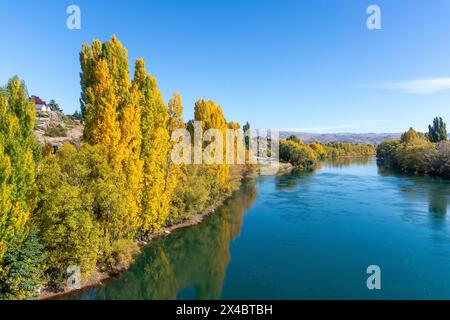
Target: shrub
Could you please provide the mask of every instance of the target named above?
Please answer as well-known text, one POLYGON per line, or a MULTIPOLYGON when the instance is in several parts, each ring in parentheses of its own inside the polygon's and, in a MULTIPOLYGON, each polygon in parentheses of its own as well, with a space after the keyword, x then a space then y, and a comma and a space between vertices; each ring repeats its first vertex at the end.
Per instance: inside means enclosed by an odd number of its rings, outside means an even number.
POLYGON ((55 137, 66 137, 67 135, 67 129, 61 126, 62 125, 56 125, 58 126, 53 126, 49 127, 45 130, 45 134, 46 136, 55 137))
POLYGON ((290 163, 294 166, 301 169, 306 169, 311 167, 316 164, 318 159, 318 155, 310 146, 290 140, 281 140, 280 143, 280 159, 290 163))
POLYGON ((388 161, 395 161, 394 157, 395 151, 399 146, 402 142, 399 140, 388 140, 381 142, 378 146, 376 152, 377 157, 388 161))
POLYGON ((428 140, 421 134, 411 128, 402 135, 402 140, 388 140, 381 143, 377 148, 377 156, 385 160, 385 164, 405 172, 420 174, 440 176, 446 178, 450 178, 450 142, 444 141, 437 143, 433 143, 428 140))
POLYGON ((14 243, 10 244, 4 257, 2 265, 0 268, 0 299, 30 299, 36 296, 39 288, 45 284, 44 272, 43 270, 46 257, 43 253, 44 248, 38 238, 36 229, 32 229, 29 235, 23 244, 14 243))
POLYGON ((134 256, 140 252, 140 248, 134 241, 127 239, 119 239, 113 243, 112 247, 110 263, 111 268, 113 272, 120 272, 127 269, 132 263, 134 259, 134 256))

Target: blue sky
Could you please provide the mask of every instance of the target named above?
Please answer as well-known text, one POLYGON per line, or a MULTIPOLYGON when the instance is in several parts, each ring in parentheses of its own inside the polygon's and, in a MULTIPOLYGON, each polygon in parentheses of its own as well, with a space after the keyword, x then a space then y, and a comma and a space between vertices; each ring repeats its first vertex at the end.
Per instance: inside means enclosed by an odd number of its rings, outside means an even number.
POLYGON ((38 95, 45 100, 56 99, 68 114, 79 108, 79 52, 83 42, 90 42, 96 38, 107 41, 114 33, 128 49, 130 64, 139 56, 146 60, 148 70, 157 78, 166 103, 175 90, 182 95, 186 120, 193 118, 193 104, 198 98, 213 99, 223 107, 227 120, 243 122, 249 120, 254 128, 281 128, 312 132, 400 132, 411 126, 424 131, 434 116, 440 115, 450 122, 450 0, 398 0, 355 0, 263 1, 259 0, 109 1, 44 1, 2 0, 0 15, 0 83, 5 84, 10 77, 16 74, 26 82, 30 94, 38 95), (366 26, 366 9, 372 3, 381 7, 382 30, 368 30, 366 26), (81 9, 81 30, 66 29, 66 7, 76 3, 81 9))

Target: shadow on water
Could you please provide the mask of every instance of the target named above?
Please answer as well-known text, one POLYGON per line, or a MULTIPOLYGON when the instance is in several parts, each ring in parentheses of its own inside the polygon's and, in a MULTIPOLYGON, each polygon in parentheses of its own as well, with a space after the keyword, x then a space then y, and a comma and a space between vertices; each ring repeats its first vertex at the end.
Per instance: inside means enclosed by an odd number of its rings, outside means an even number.
POLYGON ((203 224, 177 231, 165 238, 155 239, 149 246, 144 248, 132 267, 117 279, 109 281, 104 287, 91 288, 68 298, 73 299, 212 299, 220 298, 226 270, 230 260, 229 243, 240 234, 243 221, 243 215, 252 205, 256 197, 256 186, 254 180, 243 183, 242 187, 213 214, 205 219, 203 224))

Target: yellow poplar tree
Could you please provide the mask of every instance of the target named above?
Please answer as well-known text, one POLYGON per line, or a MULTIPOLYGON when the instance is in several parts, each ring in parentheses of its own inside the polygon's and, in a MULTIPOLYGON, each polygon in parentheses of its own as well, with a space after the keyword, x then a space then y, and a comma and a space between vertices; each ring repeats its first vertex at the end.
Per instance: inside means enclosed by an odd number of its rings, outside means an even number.
POLYGON ((141 158, 143 161, 143 189, 141 202, 143 222, 143 230, 147 232, 158 230, 166 220, 169 213, 171 195, 166 190, 166 177, 167 159, 170 149, 168 127, 168 110, 164 103, 161 92, 157 86, 157 80, 146 72, 144 59, 137 59, 135 66, 135 71, 133 83, 133 89, 138 95, 141 108, 141 131, 142 135, 141 158))
POLYGON ((196 121, 202 121, 202 127, 203 133, 209 129, 217 129, 221 131, 223 140, 224 164, 212 165, 208 166, 208 171, 213 172, 217 181, 218 185, 220 189, 227 189, 228 185, 229 175, 229 166, 225 164, 226 142, 226 135, 227 123, 222 111, 222 108, 213 101, 206 101, 200 98, 195 104, 194 117, 196 121))
MULTIPOLYGON (((180 196, 181 191, 176 188, 180 184, 184 184, 186 180, 186 165, 173 163, 171 157, 172 156, 171 151, 177 142, 170 140, 170 149, 167 156, 167 163, 166 174, 165 191, 170 195, 171 207, 170 205, 169 223, 175 222, 185 212, 180 212, 179 208, 179 204, 182 200, 180 196)), ((170 138, 177 129, 185 129, 185 124, 182 117, 183 112, 183 108, 180 93, 175 92, 169 101, 168 106, 168 112, 169 116, 168 123, 168 132, 170 138)))
POLYGON ((35 174, 36 158, 40 152, 33 133, 35 118, 35 110, 34 105, 29 99, 25 85, 16 76, 9 81, 5 89, 0 88, 0 272, 2 258, 7 249, 7 243, 20 244, 28 234, 30 216, 36 205, 37 199, 36 195, 35 174))
MULTIPOLYGON (((245 142, 243 141, 235 141, 234 137, 231 141, 228 140, 229 136, 227 136, 227 144, 231 144, 226 146, 226 147, 231 148, 232 146, 233 152, 233 158, 236 162, 237 161, 239 153, 244 150, 243 148, 243 144, 239 144, 245 142)), ((228 129, 234 130, 239 130, 241 125, 237 122, 230 121, 227 125, 228 129)), ((245 157, 245 153, 243 156, 245 157)), ((242 159, 245 160, 245 159, 246 158, 242 159)))
MULTIPOLYGON (((173 96, 169 101, 168 106, 168 132, 170 139, 173 133, 178 129, 185 129, 185 125, 182 117, 183 109, 180 93, 175 92, 173 96)), ((182 174, 182 170, 181 165, 176 165, 172 163, 171 155, 171 151, 177 141, 170 140, 170 149, 167 156, 166 180, 165 185, 166 192, 168 192, 171 194, 176 186, 178 178, 182 174)))
MULTIPOLYGON (((11 215, 14 213, 12 209, 13 207, 11 200, 11 188, 8 182, 11 176, 11 164, 8 156, 4 152, 3 147, 4 146, 0 145, 0 263, 2 258, 6 251, 7 247, 6 242, 11 239, 14 233, 13 225, 10 224, 11 219, 11 215)), ((0 270, 1 268, 1 262, 0 264, 0 270)))
POLYGON ((130 219, 128 222, 131 229, 136 230, 141 227, 142 223, 140 201, 142 196, 143 178, 143 162, 141 159, 141 147, 142 137, 140 127, 141 108, 138 102, 138 97, 137 93, 133 92, 130 97, 130 103, 123 108, 121 123, 121 147, 123 148, 124 156, 122 163, 124 172, 126 179, 126 200, 128 204, 128 211, 130 219))
POLYGON ((85 125, 84 134, 85 141, 93 145, 102 145, 107 151, 108 160, 114 172, 113 182, 117 187, 115 198, 119 198, 126 205, 123 213, 110 208, 101 215, 108 220, 107 225, 113 221, 112 241, 116 240, 121 237, 132 237, 140 226, 140 197, 142 189, 142 163, 140 159, 141 147, 140 115, 141 109, 138 103, 138 96, 132 89, 129 77, 129 71, 127 51, 114 35, 111 40, 102 44, 99 40, 94 40, 92 45, 84 44, 80 53, 81 75, 81 108, 83 112, 85 125), (113 211, 115 216, 111 217, 113 211))
POLYGON ((30 100, 24 83, 19 78, 15 77, 10 80, 5 88, 0 88, 0 299, 30 299, 36 295, 36 289, 44 283, 43 274, 43 265, 45 257, 42 253, 43 248, 38 239, 37 230, 33 227, 35 219, 32 215, 37 205, 38 195, 35 176, 35 169, 41 157, 41 151, 33 132, 36 114, 34 103, 30 100))

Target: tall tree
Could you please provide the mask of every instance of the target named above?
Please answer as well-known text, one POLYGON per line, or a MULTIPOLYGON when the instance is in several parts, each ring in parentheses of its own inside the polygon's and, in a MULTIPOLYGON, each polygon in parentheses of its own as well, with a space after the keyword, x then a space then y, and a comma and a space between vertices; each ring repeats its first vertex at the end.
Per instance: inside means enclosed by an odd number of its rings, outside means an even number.
POLYGON ((143 227, 145 232, 158 230, 165 221, 169 213, 170 195, 165 192, 167 171, 167 158, 170 150, 168 124, 169 117, 167 108, 164 103, 161 92, 158 87, 156 79, 146 72, 144 59, 137 59, 135 66, 135 72, 133 82, 133 91, 137 93, 138 97, 138 102, 141 107, 141 119, 140 123, 142 136, 141 155, 143 162, 143 188, 141 204, 143 221, 143 227))
MULTIPOLYGON (((222 108, 213 101, 212 100, 206 101, 200 98, 195 104, 194 116, 196 121, 201 121, 203 133, 209 129, 217 129, 222 133, 223 157, 223 164, 217 164, 209 167, 207 171, 214 172, 214 180, 218 185, 218 189, 226 189, 228 185, 229 171, 229 166, 225 163, 225 159, 226 147, 225 149, 227 123, 222 111, 222 108)), ((205 142, 204 147, 208 146, 205 142)))
POLYGON ((36 207, 37 199, 35 176, 35 167, 40 157, 40 150, 33 133, 35 117, 35 109, 34 104, 29 98, 25 85, 15 76, 9 82, 6 88, 0 90, 0 298, 28 298, 34 295, 42 271, 39 259, 40 254, 38 246, 38 239, 34 236, 30 237, 29 230, 31 229, 32 213, 36 207))
POLYGON ((433 119, 433 124, 428 127, 429 128, 428 137, 431 142, 437 142, 444 141, 448 140, 446 125, 446 124, 441 117, 437 117, 433 119))
POLYGON ((16 77, 10 80, 5 90, 0 90, 0 191, 2 196, 0 200, 0 259, 7 249, 7 243, 15 242, 20 243, 27 235, 29 217, 36 206, 37 197, 35 181, 35 168, 40 150, 32 131, 34 126, 35 116, 34 104, 29 100, 25 85, 16 77))
POLYGON ((93 145, 102 145, 107 152, 108 161, 114 173, 110 178, 117 187, 114 193, 108 196, 122 200, 126 207, 121 214, 112 208, 106 208, 107 212, 101 214, 106 220, 105 225, 111 235, 111 242, 123 237, 131 237, 137 230, 141 223, 139 215, 140 211, 140 205, 139 201, 142 188, 142 161, 140 160, 141 136, 140 126, 141 110, 138 99, 138 94, 132 91, 129 74, 127 51, 114 35, 111 40, 102 44, 99 40, 94 40, 91 45, 84 44, 80 53, 81 75, 81 106, 85 122, 84 137, 85 141, 93 145), (112 217, 111 212, 117 213, 119 217, 112 217), (118 223, 111 224, 112 220, 118 223))
POLYGON ((169 117, 168 126, 169 134, 172 134, 175 130, 180 128, 184 128, 185 126, 182 116, 183 112, 183 107, 181 97, 179 93, 175 92, 172 97, 169 101, 168 106, 168 111, 169 117))
POLYGON ((247 150, 249 150, 250 144, 250 123, 247 121, 245 125, 243 126, 243 130, 245 137, 244 136, 245 141, 245 145, 247 150))
MULTIPOLYGON (((1 269, 1 261, 7 249, 7 244, 10 239, 14 238, 15 233, 19 230, 19 226, 13 221, 18 218, 13 211, 13 207, 11 191, 11 177, 12 173, 11 162, 9 156, 5 154, 3 146, 0 143, 0 271, 1 269)), ((21 224, 20 227, 24 227, 21 224)))
MULTIPOLYGON (((178 129, 184 129, 185 125, 182 116, 183 112, 183 108, 180 93, 179 95, 176 91, 173 96, 169 101, 168 106, 168 133, 170 138, 172 138, 172 134, 178 129)), ((177 176, 181 174, 180 170, 180 166, 173 165, 170 151, 173 147, 175 142, 171 140, 170 145, 170 149, 167 156, 166 181, 166 191, 173 190, 175 187, 177 180, 177 176)))
POLYGON ((57 102, 53 99, 51 99, 49 103, 47 105, 50 109, 51 111, 58 112, 62 112, 62 110, 57 102))
MULTIPOLYGON (((174 223, 179 218, 181 214, 186 214, 180 212, 179 207, 180 198, 177 196, 182 193, 181 189, 184 188, 180 185, 186 182, 186 166, 182 164, 175 164, 172 160, 172 150, 176 142, 171 139, 169 151, 167 155, 166 180, 165 181, 165 191, 170 197, 170 207, 168 219, 168 223, 174 223)), ((182 117, 183 111, 183 107, 181 97, 179 93, 175 92, 168 103, 168 114, 169 116, 167 124, 169 137, 172 138, 172 134, 178 129, 185 129, 185 124, 182 117)))

